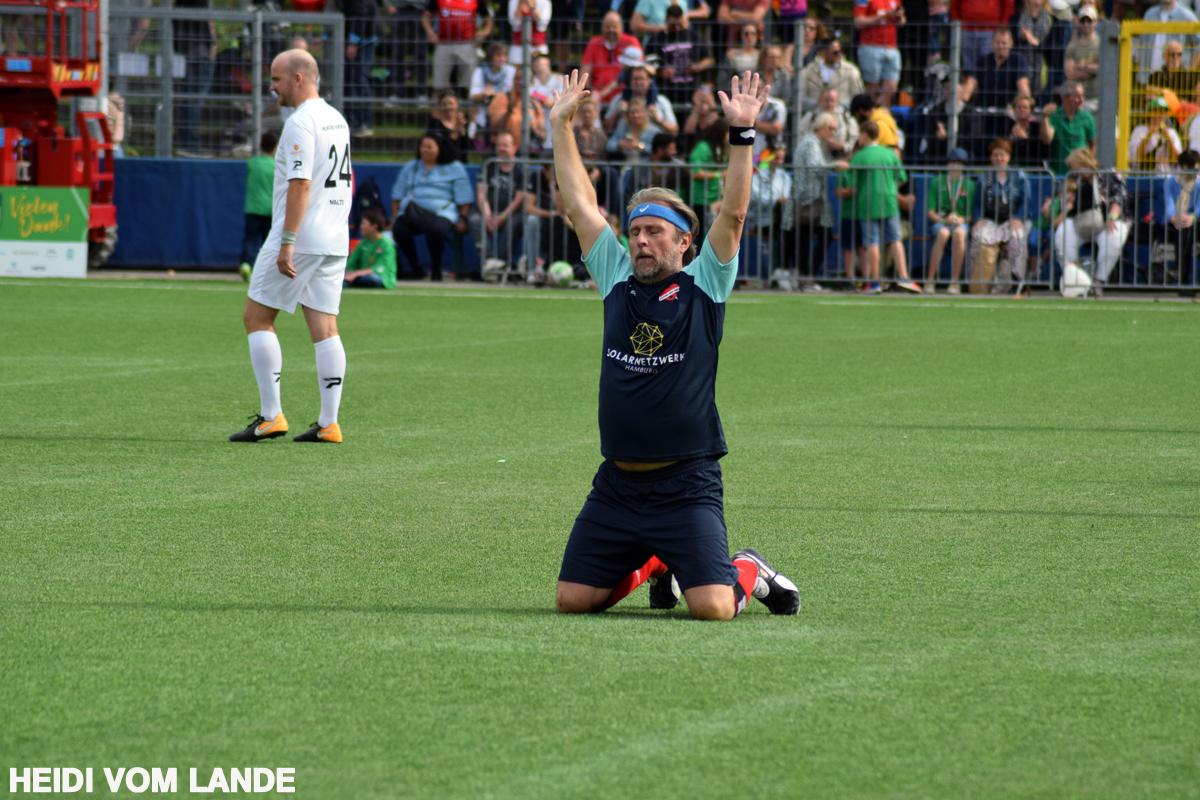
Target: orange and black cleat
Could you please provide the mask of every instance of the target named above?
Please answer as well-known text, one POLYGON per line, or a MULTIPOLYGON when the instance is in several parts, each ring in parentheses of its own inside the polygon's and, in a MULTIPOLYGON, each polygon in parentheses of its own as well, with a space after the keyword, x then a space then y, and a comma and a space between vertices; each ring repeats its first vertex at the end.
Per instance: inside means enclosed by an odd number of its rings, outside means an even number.
POLYGON ((312 442, 341 443, 343 439, 340 427, 336 421, 325 427, 320 426, 318 422, 314 422, 309 430, 294 437, 293 441, 300 442, 312 442))
POLYGON ((281 413, 269 421, 257 414, 251 417, 252 421, 244 430, 231 435, 228 440, 235 442, 257 442, 262 440, 275 438, 286 435, 288 431, 288 424, 285 416, 281 413))

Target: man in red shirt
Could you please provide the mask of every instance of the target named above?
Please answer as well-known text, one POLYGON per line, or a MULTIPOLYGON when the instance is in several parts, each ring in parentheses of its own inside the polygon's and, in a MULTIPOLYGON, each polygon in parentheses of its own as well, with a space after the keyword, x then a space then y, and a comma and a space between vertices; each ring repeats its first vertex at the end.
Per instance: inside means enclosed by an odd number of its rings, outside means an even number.
POLYGON ((623 24, 620 15, 613 10, 604 16, 600 35, 592 37, 582 54, 582 69, 591 75, 591 90, 597 101, 606 105, 625 88, 618 80, 624 65, 621 59, 627 50, 637 50, 637 55, 641 55, 641 46, 637 38, 623 32, 623 24))
POLYGON ((457 84, 467 90, 478 60, 476 50, 478 42, 485 41, 492 32, 493 18, 488 15, 482 25, 478 24, 479 3, 475 0, 429 0, 426 9, 422 14, 421 23, 429 42, 434 45, 433 58, 433 87, 436 92, 450 87, 452 74, 457 70, 457 84), (433 24, 436 16, 436 30, 433 24))
POLYGON ((858 62, 867 90, 879 105, 889 107, 897 88, 902 66, 900 52, 897 46, 897 26, 907 23, 901 0, 854 0, 854 23, 858 36, 858 62))

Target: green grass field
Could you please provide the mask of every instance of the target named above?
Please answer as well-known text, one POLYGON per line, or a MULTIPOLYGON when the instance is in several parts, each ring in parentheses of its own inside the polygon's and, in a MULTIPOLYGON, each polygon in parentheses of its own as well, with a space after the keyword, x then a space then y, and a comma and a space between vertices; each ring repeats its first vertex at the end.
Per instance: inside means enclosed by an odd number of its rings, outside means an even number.
MULTIPOLYGON (((551 611, 561 549, 599 460, 596 409, 601 306, 590 292, 406 287, 392 294, 348 293, 340 320, 349 361, 342 413, 344 446, 226 443, 258 405, 240 320, 244 287, 228 283, 0 281, 3 438, 0 467, 0 797, 12 766, 294 767, 299 798, 769 797, 774 798, 1200 798, 1200 379, 1200 307, 1175 303, 960 300, 737 294, 729 303, 717 395, 732 453, 723 461, 731 546, 756 546, 801 585, 805 604, 798 618, 773 618, 758 603, 730 624, 647 610, 645 588, 604 616, 562 618, 551 611)), ((303 430, 318 413, 313 357, 301 319, 282 318, 283 400, 292 428, 303 430)))

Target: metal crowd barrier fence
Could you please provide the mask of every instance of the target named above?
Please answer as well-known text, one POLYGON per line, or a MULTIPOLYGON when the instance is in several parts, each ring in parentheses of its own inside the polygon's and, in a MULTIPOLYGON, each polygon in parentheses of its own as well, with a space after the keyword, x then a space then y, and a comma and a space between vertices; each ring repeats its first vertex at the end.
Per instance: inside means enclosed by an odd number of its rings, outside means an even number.
MULTIPOLYGON (((876 190, 882 185, 870 179, 888 168, 855 168, 839 173, 830 165, 778 165, 768 160, 756 169, 739 262, 739 282, 747 286, 805 291, 832 288, 871 291, 919 287, 925 293, 1011 294, 1060 288, 1064 264, 1073 263, 1106 288, 1186 292, 1196 291, 1194 215, 1189 220, 1177 207, 1182 188, 1188 209, 1196 174, 1118 173, 1112 170, 1056 177, 1047 169, 918 167, 896 176, 896 219, 857 219, 854 200, 838 191, 847 187, 876 190)), ((494 214, 512 204, 523 183, 527 196, 505 220, 489 231, 481 214, 473 215, 473 231, 486 273, 503 280, 540 280, 550 264, 566 260, 585 278, 579 245, 564 216, 548 159, 515 159, 510 166, 516 176, 496 183, 490 179, 501 163, 490 158, 478 177, 485 193, 496 187, 511 187, 511 194, 492 194, 488 209, 494 214)), ((618 234, 622 231, 625 205, 633 191, 653 184, 678 189, 707 230, 717 211, 708 181, 719 183, 726 165, 709 163, 586 161, 597 189, 598 201, 618 234)))
MULTIPOLYGON (((354 133, 354 148, 363 158, 401 160, 436 115, 446 127, 461 128, 464 155, 488 149, 483 131, 496 116, 493 98, 470 97, 474 81, 478 90, 493 45, 515 69, 517 87, 499 116, 519 135, 522 152, 536 151, 545 138, 539 101, 553 93, 553 78, 532 69, 537 54, 546 51, 552 76, 581 64, 589 41, 600 31, 603 19, 574 17, 572 7, 556 4, 544 45, 532 46, 533 23, 519 36, 505 13, 479 19, 476 41, 462 45, 431 41, 423 23, 424 3, 401 1, 365 17, 284 12, 115 7, 110 9, 110 86, 126 98, 127 152, 166 155, 180 149, 187 153, 238 155, 255 148, 259 131, 280 123, 275 106, 265 94, 270 58, 298 37, 304 38, 322 65, 328 96, 345 113, 354 133), (446 91, 452 92, 454 109, 440 109, 446 91)), ((644 58, 656 68, 655 91, 669 100, 680 125, 692 110, 694 88, 708 82, 723 87, 733 72, 749 67, 770 74, 785 119, 783 136, 798 140, 797 119, 816 105, 822 87, 836 83, 844 107, 861 88, 862 69, 877 60, 850 18, 789 20, 770 15, 754 34, 711 18, 691 20, 688 33, 648 32, 639 36, 644 58), (833 60, 818 42, 829 34, 837 37, 841 57, 833 60), (842 64, 858 77, 830 78, 829 63, 842 64), (709 64, 708 68, 692 73, 687 64, 709 64)), ((959 144, 975 154, 1003 124, 1011 87, 997 90, 976 67, 992 46, 989 32, 963 31, 957 22, 912 21, 896 29, 901 73, 893 103, 907 139, 949 149, 959 144), (975 76, 974 96, 945 98, 945 87, 967 82, 967 75, 975 76)), ((1092 56, 1080 50, 1081 26, 1046 13, 1017 30, 1011 58, 1027 62, 1035 118, 1067 76, 1084 75, 1082 63, 1092 56)), ((936 162, 937 152, 908 147, 906 159, 936 162)), ((1116 64, 1101 63, 1090 86, 1116 74, 1116 64)))
POLYGON ((203 9, 111 7, 109 13, 109 88, 124 98, 126 138, 121 144, 126 154, 157 155, 243 156, 256 154, 262 130, 283 125, 279 107, 269 95, 269 68, 272 57, 302 38, 317 59, 322 72, 322 93, 335 107, 342 108, 345 65, 345 22, 340 14, 203 9))

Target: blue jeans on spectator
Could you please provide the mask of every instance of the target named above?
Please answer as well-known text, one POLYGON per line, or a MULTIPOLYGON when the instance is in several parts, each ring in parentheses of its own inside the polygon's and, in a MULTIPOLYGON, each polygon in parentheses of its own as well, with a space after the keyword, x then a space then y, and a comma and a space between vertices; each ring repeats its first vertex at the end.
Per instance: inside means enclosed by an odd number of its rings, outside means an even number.
POLYGON ((971 72, 980 59, 991 55, 993 29, 975 30, 962 29, 961 34, 961 70, 971 72))
POLYGON ((862 238, 861 246, 870 247, 902 240, 902 236, 899 215, 891 217, 858 221, 862 238))
POLYGON ((372 99, 373 95, 370 77, 373 61, 375 43, 373 39, 359 45, 355 58, 345 60, 345 81, 346 93, 350 101, 346 103, 346 113, 347 121, 352 131, 370 127, 373 119, 372 99))
POLYGON ((245 213, 244 218, 244 233, 241 254, 241 262, 253 265, 257 258, 258 253, 270 231, 271 225, 271 216, 245 213))
POLYGON ((931 62, 935 54, 942 60, 947 60, 949 56, 949 44, 950 18, 948 13, 930 14, 928 31, 929 35, 929 48, 927 54, 927 64, 931 62))
POLYGON ((175 102, 177 113, 176 129, 178 134, 176 145, 179 149, 194 150, 199 148, 201 141, 199 127, 202 112, 205 102, 204 97, 210 91, 215 63, 210 56, 210 48, 206 45, 200 44, 185 49, 186 67, 185 75, 180 85, 180 93, 185 96, 176 95, 175 102))
POLYGON ((343 285, 349 288, 383 288, 383 282, 381 277, 373 272, 365 275, 360 276, 352 281, 344 280, 343 285))

